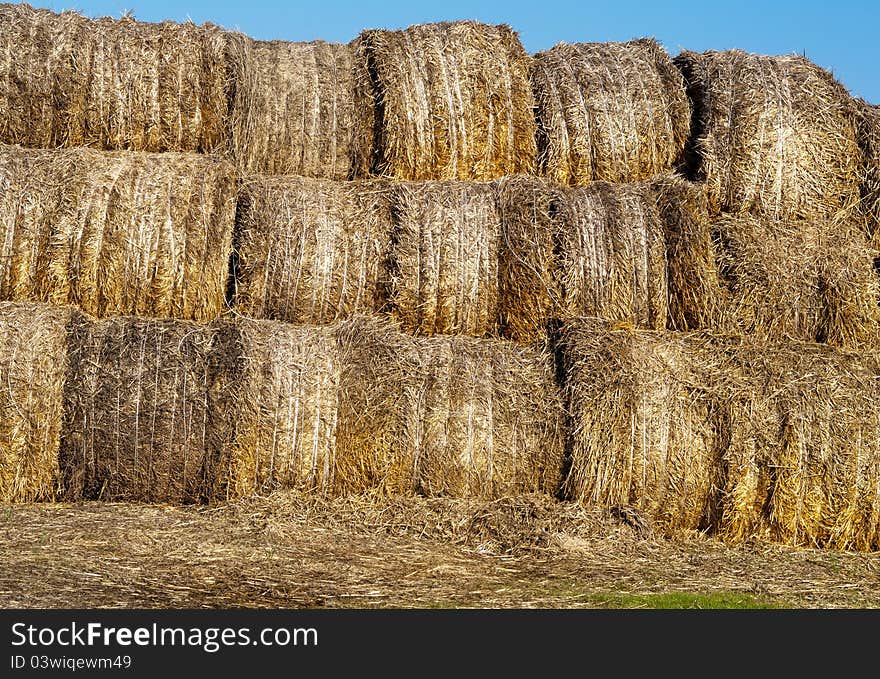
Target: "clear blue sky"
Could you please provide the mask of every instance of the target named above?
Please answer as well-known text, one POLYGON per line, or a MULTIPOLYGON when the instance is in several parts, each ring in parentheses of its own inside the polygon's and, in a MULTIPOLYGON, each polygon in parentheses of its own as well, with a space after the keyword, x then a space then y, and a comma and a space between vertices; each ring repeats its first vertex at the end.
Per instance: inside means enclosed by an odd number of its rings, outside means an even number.
POLYGON ((739 48, 765 54, 801 53, 828 69, 856 95, 880 104, 880 4, 877 0, 799 1, 710 0, 673 2, 538 0, 524 2, 442 0, 433 2, 398 0, 314 0, 304 3, 264 0, 234 3, 203 0, 54 0, 47 2, 32 0, 31 4, 56 10, 71 8, 90 16, 117 16, 129 8, 139 20, 151 21, 191 19, 198 23, 207 21, 242 31, 258 39, 350 41, 362 28, 402 28, 411 24, 441 20, 474 19, 492 23, 508 23, 518 32, 529 53, 548 48, 560 41, 581 42, 620 40, 649 36, 657 38, 673 56, 683 48, 695 50, 739 48))

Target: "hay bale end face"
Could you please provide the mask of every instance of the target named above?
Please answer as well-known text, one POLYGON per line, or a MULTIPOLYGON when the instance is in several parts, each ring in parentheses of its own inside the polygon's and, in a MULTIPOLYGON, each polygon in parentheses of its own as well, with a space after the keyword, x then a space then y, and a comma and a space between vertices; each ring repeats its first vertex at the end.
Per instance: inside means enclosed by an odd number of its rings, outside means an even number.
POLYGON ((235 91, 235 99, 232 110, 233 146, 237 165, 242 172, 275 175, 293 174, 311 177, 344 180, 350 179, 363 163, 362 157, 369 156, 370 148, 362 148, 365 131, 358 129, 364 122, 357 108, 364 103, 356 100, 356 74, 353 49, 350 45, 323 42, 246 41, 237 46, 244 48, 235 61, 241 70, 235 91))
POLYGON ((640 509, 657 527, 668 533, 681 529, 702 529, 713 515, 720 443, 715 404, 701 387, 707 383, 706 365, 712 352, 703 353, 685 336, 638 331, 609 330, 607 323, 593 319, 570 323, 564 330, 563 343, 567 403, 572 418, 570 434, 571 468, 564 484, 568 495, 578 501, 606 506, 629 505, 640 509))
POLYGON ((225 152, 229 143, 228 101, 232 88, 228 66, 230 45, 245 38, 210 24, 161 22, 153 25, 128 18, 91 20, 74 12, 55 13, 22 5, 0 5, 0 52, 5 55, 0 61, 0 139, 5 142, 47 148, 82 146, 119 150, 225 152))
POLYGON ((55 498, 58 486, 58 454, 60 446, 67 361, 67 326, 75 312, 70 308, 33 304, 0 303, 0 502, 7 503, 51 500, 55 498))
POLYGON ((862 100, 856 100, 859 140, 863 156, 862 182, 861 186, 862 206, 862 212, 866 219, 868 226, 867 230, 872 239, 872 244, 875 249, 880 249, 880 106, 868 104, 862 100))
POLYGON ((541 174, 560 184, 584 185, 592 181, 629 182, 644 180, 668 172, 680 161, 690 129, 691 109, 682 77, 661 45, 651 38, 626 42, 560 44, 534 56, 531 72, 538 124, 538 165, 541 174))
POLYGON ((395 185, 393 191, 393 215, 394 227, 391 237, 389 284, 389 306, 405 330, 422 334, 464 334, 480 336, 493 334, 497 326, 498 312, 498 253, 500 245, 500 218, 491 184, 464 182, 408 182, 395 185))
POLYGON ((104 152, 82 149, 43 151, 0 146, 0 254, 0 297, 11 300, 30 300, 75 305, 95 316, 130 314, 209 320, 224 309, 236 200, 236 187, 233 166, 215 158, 195 154, 104 152))
POLYGON ((362 32, 357 43, 360 57, 371 79, 376 114, 373 167, 375 173, 406 180, 491 180, 501 176, 534 170, 536 151, 533 95, 528 80, 529 59, 515 32, 506 25, 493 26, 472 21, 461 21, 416 25, 400 31, 370 30, 362 32))
POLYGON ((216 332, 209 326, 186 321, 158 320, 136 317, 120 317, 103 320, 81 319, 69 326, 69 370, 65 388, 65 420, 59 456, 65 500, 91 499, 179 503, 203 501, 209 496, 213 484, 214 466, 209 447, 209 357, 216 332))
POLYGON ((216 322, 218 339, 211 358, 212 372, 209 402, 213 456, 218 462, 212 498, 217 499, 235 499, 255 492, 264 493, 281 487, 326 493, 332 488, 335 472, 340 366, 333 329, 326 326, 305 326, 237 317, 216 322))
POLYGON ((326 324, 353 314, 377 311, 384 303, 386 262, 391 230, 390 204, 386 185, 380 181, 339 182, 298 177, 252 177, 242 187, 236 226, 234 280, 236 309, 247 316, 298 323, 326 324))
POLYGON ((824 218, 847 215, 858 205, 860 155, 848 92, 832 75, 801 56, 765 56, 733 51, 683 52, 674 60, 684 74, 694 107, 692 170, 697 178, 706 180, 710 208, 714 211, 751 212, 775 219, 824 218))

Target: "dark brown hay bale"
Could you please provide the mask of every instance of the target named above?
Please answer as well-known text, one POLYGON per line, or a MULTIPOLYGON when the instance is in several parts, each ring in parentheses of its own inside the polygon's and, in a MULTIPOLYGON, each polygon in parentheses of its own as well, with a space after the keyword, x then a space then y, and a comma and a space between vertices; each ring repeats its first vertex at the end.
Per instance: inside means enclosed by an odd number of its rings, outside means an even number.
POLYGON ((539 172, 553 181, 563 184, 582 185, 591 181, 628 182, 644 180, 670 171, 683 153, 690 129, 691 108, 686 94, 684 80, 661 45, 651 38, 626 42, 559 44, 549 50, 536 54, 532 63, 531 76, 537 109, 539 148, 539 172))
POLYGON ((58 483, 58 455, 61 433, 66 368, 66 328, 73 313, 72 309, 34 304, 0 303, 0 426, 0 503, 28 502, 54 499, 58 483))
POLYGON ((225 151, 229 141, 227 101, 232 92, 227 53, 231 44, 245 38, 210 24, 142 23, 129 18, 91 20, 71 11, 58 14, 21 4, 0 6, 0 82, 0 139, 5 142, 40 147, 78 146, 151 151, 225 151))
POLYGON ((733 50, 718 52, 682 52, 674 61, 683 71, 694 106, 693 134, 695 174, 707 182, 709 204, 712 211, 753 212, 776 219, 836 217, 848 213, 858 202, 860 157, 849 94, 830 74, 801 56, 764 56, 733 50))
POLYGON ((306 491, 327 492, 332 488, 335 470, 341 367, 333 328, 326 326, 305 326, 235 317, 223 319, 217 323, 218 341, 212 356, 211 401, 212 443, 218 463, 213 498, 232 499, 256 492, 263 493, 279 488, 296 488, 306 491))
POLYGON ((855 230, 840 232, 839 228, 821 221, 772 221, 749 216, 725 216, 713 222, 717 266, 722 287, 714 300, 722 307, 718 313, 721 327, 770 340, 792 338, 854 348, 875 345, 880 327, 880 284, 873 270, 874 252, 864 247, 862 238, 855 230))
POLYGON ((363 155, 369 155, 369 148, 360 148, 363 138, 355 95, 356 77, 353 51, 350 45, 323 42, 249 41, 240 45, 245 49, 237 56, 241 73, 235 89, 235 99, 232 110, 234 152, 238 168, 247 173, 292 174, 321 178, 346 180, 351 178, 363 155))
POLYGON ((15 300, 32 300, 75 305, 94 315, 134 314, 204 320, 215 317, 224 307, 236 201, 236 184, 231 164, 198 154, 103 152, 86 149, 40 151, 1 146, 0 159, 0 298, 15 300))
POLYGON ((501 230, 499 213, 491 184, 467 182, 398 183, 393 190, 393 214, 394 226, 390 258, 390 305, 392 312, 405 330, 422 334, 448 334, 491 335, 496 330, 498 319, 498 257, 501 230))
POLYGON ((60 455, 60 462, 65 498, 179 503, 204 500, 211 489, 214 471, 209 446, 209 357, 215 334, 212 327, 191 322, 124 317, 96 321, 83 319, 71 324, 69 332, 69 370, 65 391, 65 416, 60 455))
POLYGON ((533 172, 536 155, 534 101, 528 78, 529 60, 515 32, 507 25, 492 26, 472 21, 461 21, 416 25, 400 31, 368 30, 361 33, 358 44, 359 56, 371 78, 376 115, 373 170, 384 175, 406 180, 491 180, 508 174, 533 172))
POLYGON ((665 329, 667 322, 667 279, 665 226, 652 185, 645 183, 613 184, 605 182, 595 182, 587 186, 564 190, 551 205, 556 233, 554 238, 561 304, 557 317, 594 316, 630 324, 635 327, 665 329))
POLYGON ((384 302, 386 259, 391 230, 390 202, 385 184, 379 181, 341 182, 292 177, 253 177, 246 181, 241 192, 235 235, 237 264, 234 273, 236 308, 247 316, 302 323, 324 324, 356 313, 376 311, 384 302))
POLYGON ((557 493, 563 462, 563 409, 554 378, 553 359, 547 353, 501 340, 485 340, 463 337, 437 337, 421 340, 421 351, 425 352, 424 394, 418 399, 420 442, 416 450, 419 492, 431 496, 495 498, 527 492, 557 493))
POLYGON ((551 205, 559 192, 544 180, 523 175, 503 178, 495 183, 501 224, 501 249, 499 255, 499 288, 500 332, 505 337, 527 343, 546 337, 548 326, 561 302, 555 271, 555 229, 551 214, 551 205))
POLYGON ((880 249, 880 106, 871 105, 861 100, 856 101, 859 143, 862 150, 863 160, 861 193, 862 199, 862 212, 866 217, 868 225, 867 232, 873 239, 874 249, 880 249))
POLYGON ((711 515, 718 460, 720 453, 716 406, 707 390, 706 354, 694 349, 690 336, 642 331, 609 330, 605 322, 585 320, 571 323, 564 330, 563 343, 567 403, 572 420, 570 432, 571 468, 564 485, 569 495, 580 502, 604 505, 628 505, 636 507, 664 532, 703 528, 711 515))

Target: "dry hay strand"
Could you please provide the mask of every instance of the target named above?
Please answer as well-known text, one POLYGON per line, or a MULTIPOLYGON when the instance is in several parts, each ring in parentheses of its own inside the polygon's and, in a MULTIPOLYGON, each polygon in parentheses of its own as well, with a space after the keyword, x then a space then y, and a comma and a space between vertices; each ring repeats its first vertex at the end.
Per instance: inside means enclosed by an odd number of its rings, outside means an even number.
POLYGON ((551 322, 560 303, 560 297, 555 272, 554 224, 551 215, 551 205, 559 191, 542 179, 521 175, 503 178, 495 183, 501 226, 501 248, 499 254, 499 323, 501 336, 528 344, 545 338, 551 322))
POLYGON ((874 249, 880 249, 880 106, 868 104, 862 100, 856 100, 859 141, 863 156, 863 164, 861 190, 862 204, 862 212, 868 224, 868 234, 872 237, 874 249))
POLYGON ((683 153, 690 129, 691 108, 683 78, 662 46, 653 39, 644 38, 626 42, 559 44, 549 50, 536 54, 532 62, 531 77, 535 97, 538 126, 538 164, 540 174, 559 184, 583 185, 595 180, 626 182, 645 180, 671 170, 683 153))
POLYGON ((880 327, 880 284, 873 270, 874 252, 863 246, 863 240, 855 227, 847 230, 819 221, 774 221, 744 215, 722 217, 712 223, 720 288, 714 299, 722 308, 718 314, 720 326, 732 332, 743 333, 770 340, 793 339, 822 342, 843 347, 857 348, 875 345, 880 327))
POLYGON ((556 264, 561 306, 558 315, 562 319, 574 316, 593 316, 629 324, 635 327, 662 329, 667 325, 667 278, 665 226, 652 185, 645 183, 613 184, 595 181, 590 186, 567 189, 550 206, 556 224, 554 242, 558 260, 556 264))
POLYGON ((129 18, 91 20, 71 11, 58 14, 20 4, 0 6, 0 51, 4 56, 0 63, 0 138, 5 142, 46 148, 84 146, 122 150, 224 152, 228 145, 228 100, 233 89, 228 65, 231 46, 245 37, 210 24, 144 23, 129 18))
POLYGON ((529 59, 514 31, 507 25, 493 26, 472 21, 461 21, 416 25, 400 31, 368 30, 361 33, 358 43, 359 57, 371 79, 375 111, 373 171, 404 180, 490 180, 509 174, 533 172, 536 154, 534 101, 528 78, 529 59))
POLYGON ((327 326, 292 325, 275 321, 255 320, 239 317, 225 317, 216 323, 218 339, 211 358, 210 400, 212 457, 218 461, 212 498, 229 500, 255 493, 266 493, 278 488, 294 488, 309 492, 327 492, 333 484, 339 406, 341 366, 333 329, 327 326))
POLYGON ((58 452, 60 446, 67 358, 66 329, 73 313, 72 309, 38 304, 0 303, 0 502, 4 503, 52 500, 55 496, 58 483, 58 452))
POLYGON ((726 476, 725 513, 718 532, 732 542, 759 536, 795 545, 863 550, 880 549, 880 412, 877 407, 880 364, 876 353, 856 354, 814 344, 784 344, 766 345, 750 342, 736 348, 730 341, 728 351, 745 380, 746 391, 737 398, 738 407, 733 412, 739 435, 733 436, 724 457, 726 476))
POLYGON ((357 85, 354 52, 350 45, 318 41, 311 42, 247 41, 235 46, 243 48, 237 59, 240 72, 232 108, 233 147, 237 165, 242 172, 280 175, 293 174, 311 177, 344 180, 350 179, 363 163, 362 156, 369 156, 369 148, 362 148, 363 132, 358 126, 362 123, 355 91, 357 85))
POLYGON ((850 98, 845 88, 829 73, 799 55, 766 56, 733 51, 683 52, 674 60, 683 71, 694 106, 692 163, 696 177, 706 180, 709 204, 713 211, 758 213, 775 219, 821 218, 847 214, 858 204, 860 154, 850 98))
POLYGON ((680 331, 717 327, 718 320, 717 298, 720 286, 704 183, 688 181, 677 175, 666 175, 652 181, 657 200, 657 204, 665 226, 668 303, 668 328, 680 331))
POLYGON ((681 529, 705 529, 714 515, 719 454, 719 412, 707 388, 706 362, 712 355, 694 349, 686 335, 608 329, 608 324, 592 318, 569 323, 563 331, 562 346, 565 369, 565 391, 571 419, 570 436, 571 466, 565 481, 566 494, 579 502, 604 506, 625 505, 634 507, 661 531, 670 534, 681 529))
POLYGON ((557 493, 563 462, 563 410, 560 395, 555 384, 553 359, 548 353, 504 341, 461 337, 423 338, 421 348, 426 358, 422 377, 424 390, 419 399, 419 434, 415 452, 418 457, 418 491, 429 496, 476 497, 486 499, 531 492, 557 493))
POLYGON ((380 181, 346 182, 296 177, 254 177, 246 181, 240 195, 235 240, 234 292, 236 309, 247 316, 300 323, 324 324, 361 312, 368 313, 376 310, 384 304, 386 259, 391 230, 390 202, 385 184, 380 181))
POLYGON ((405 330, 422 334, 464 334, 482 336, 495 334, 498 317, 498 255, 501 231, 499 213, 492 184, 469 182, 408 182, 395 185, 393 192, 393 228, 389 261, 389 307, 405 330))
POLYGON ((198 154, 105 152, 82 149, 43 151, 0 145, 0 298, 20 301, 29 300, 75 305, 95 316, 130 314, 210 320, 224 308, 237 193, 233 168, 229 163, 198 154))
POLYGON ((99 320, 81 319, 71 324, 69 331, 69 371, 65 388, 65 416, 59 459, 66 500, 90 499, 179 503, 205 500, 211 489, 214 467, 209 448, 209 356, 216 332, 209 326, 186 321, 128 317, 99 320))

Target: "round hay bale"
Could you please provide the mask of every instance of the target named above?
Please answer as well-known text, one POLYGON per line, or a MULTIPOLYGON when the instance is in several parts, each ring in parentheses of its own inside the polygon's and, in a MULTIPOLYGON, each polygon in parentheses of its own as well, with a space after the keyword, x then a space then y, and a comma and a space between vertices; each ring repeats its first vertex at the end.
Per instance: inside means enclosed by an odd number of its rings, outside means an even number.
POLYGON ((716 297, 723 305, 720 323, 722 328, 771 340, 796 339, 821 342, 852 348, 875 345, 880 327, 880 282, 873 270, 874 252, 865 247, 854 227, 849 233, 841 233, 837 227, 821 221, 774 221, 744 215, 722 217, 712 223, 719 279, 722 285, 716 297))
POLYGON ((236 223, 233 277, 235 308, 247 316, 300 323, 324 324, 360 312, 370 313, 381 307, 385 298, 385 274, 391 230, 390 202, 385 184, 379 181, 345 182, 297 177, 252 177, 242 186, 236 223))
POLYGON ((469 20, 418 25, 402 30, 363 30, 356 46, 371 78, 376 120, 372 171, 403 180, 491 180, 508 174, 533 172, 536 155, 534 101, 528 78, 529 59, 516 34, 508 25, 491 26, 469 20))
POLYGON ((67 368, 67 326, 74 312, 71 308, 34 304, 0 303, 0 502, 6 503, 54 500, 58 485, 58 459, 63 415, 64 387, 67 368))
POLYGON ((557 493, 563 464, 563 409, 555 381, 552 355, 505 341, 460 337, 438 337, 422 339, 421 351, 425 352, 424 394, 418 401, 421 439, 417 448, 418 491, 429 496, 475 497, 489 499, 531 492, 557 493))
POLYGON ((212 319, 224 308, 236 202, 235 172, 229 163, 198 154, 103 152, 86 149, 40 151, 2 145, 0 157, 0 297, 18 301, 31 300, 74 305, 95 316, 132 314, 202 320, 212 319))
POLYGON ((563 331, 562 346, 565 369, 565 391, 571 419, 570 436, 571 466, 565 482, 566 493, 576 501, 606 506, 625 505, 636 507, 661 530, 670 534, 679 529, 705 529, 713 515, 718 462, 721 453, 718 411, 707 388, 712 352, 705 353, 688 335, 612 329, 604 321, 585 319, 569 323, 563 331))
POLYGON ((664 329, 667 323, 667 279, 665 225, 652 186, 647 183, 613 184, 599 181, 585 187, 566 189, 551 204, 556 233, 554 240, 561 297, 560 317, 593 316, 630 324, 634 327, 664 329))
POLYGON ((93 499, 126 501, 182 503, 207 499, 213 486, 214 463, 209 446, 209 356, 216 335, 212 327, 187 321, 125 317, 101 320, 81 319, 71 325, 69 333, 69 372, 65 387, 65 417, 59 457, 65 500, 93 499))
POLYGON ((254 493, 265 493, 280 488, 294 488, 309 492, 326 492, 332 488, 334 480, 339 406, 341 365, 333 329, 327 326, 292 325, 279 322, 233 317, 216 322, 218 341, 212 353, 212 371, 210 398, 211 437, 218 465, 212 497, 216 499, 234 499, 254 493))
POLYGON ((684 51, 674 60, 684 74, 694 106, 692 160, 694 177, 706 180, 709 205, 713 211, 752 212, 776 219, 844 217, 858 204, 860 156, 850 98, 845 88, 829 73, 799 55, 765 56, 731 50, 699 53, 684 51))
POLYGON ((875 249, 880 249, 880 106, 868 104, 862 100, 856 100, 859 141, 863 156, 862 183, 861 184, 862 212, 866 219, 868 226, 867 230, 872 239, 872 244, 875 249))
POLYGON ((228 54, 232 44, 245 38, 210 24, 164 22, 156 24, 138 22, 131 18, 90 20, 74 12, 55 13, 22 5, 4 5, 0 10, 0 86, 0 139, 5 142, 47 148, 82 146, 122 150, 224 152, 229 144, 228 100, 232 92, 228 54))
POLYGON ((683 331, 717 327, 719 323, 718 301, 720 285, 704 183, 690 182, 675 174, 659 177, 651 182, 656 194, 657 204, 665 226, 666 256, 668 298, 668 327, 673 330, 683 331))
POLYGON ((501 231, 499 214, 492 184, 468 182, 405 182, 393 187, 393 229, 391 237, 389 307, 406 331, 422 334, 464 334, 481 336, 495 334, 498 320, 498 258, 501 231))
POLYGON ((560 184, 583 185, 595 180, 630 182, 644 180, 669 171, 681 158, 690 130, 691 109, 683 78, 662 46, 653 39, 644 38, 627 42, 559 44, 534 56, 531 71, 538 125, 538 166, 541 174, 560 184))
POLYGON ((356 76, 353 50, 350 45, 318 41, 311 42, 246 41, 243 53, 238 55, 241 70, 232 107, 233 147, 237 165, 242 172, 282 175, 293 174, 311 177, 344 180, 352 178, 360 157, 370 151, 359 147, 364 133, 357 128, 362 121, 356 109, 356 76))

